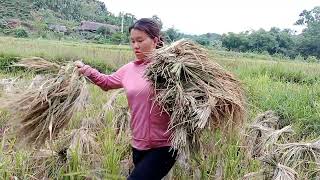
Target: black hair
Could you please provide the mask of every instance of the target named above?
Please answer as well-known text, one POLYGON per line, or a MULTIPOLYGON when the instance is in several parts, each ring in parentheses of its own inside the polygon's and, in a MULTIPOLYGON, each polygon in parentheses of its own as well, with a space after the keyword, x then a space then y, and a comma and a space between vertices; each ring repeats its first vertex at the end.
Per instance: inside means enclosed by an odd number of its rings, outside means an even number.
POLYGON ((144 32, 152 39, 154 39, 156 36, 158 39, 158 43, 156 47, 157 49, 163 47, 164 43, 163 39, 161 35, 161 29, 160 25, 157 21, 150 18, 144 18, 137 20, 134 24, 129 27, 129 34, 133 28, 134 29, 139 30, 144 32))

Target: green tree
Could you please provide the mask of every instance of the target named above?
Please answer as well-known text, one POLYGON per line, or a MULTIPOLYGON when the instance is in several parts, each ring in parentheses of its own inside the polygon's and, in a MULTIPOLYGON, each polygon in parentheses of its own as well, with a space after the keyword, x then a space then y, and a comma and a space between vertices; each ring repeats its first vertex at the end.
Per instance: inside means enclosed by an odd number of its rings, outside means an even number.
POLYGON ((98 28, 96 32, 98 34, 105 36, 112 34, 111 33, 110 29, 104 26, 102 26, 98 28))
POLYGON ((204 46, 209 46, 210 44, 210 42, 208 38, 200 37, 199 36, 196 40, 196 42, 204 46))
POLYGON ((181 38, 182 38, 182 34, 181 33, 180 34, 178 30, 173 27, 170 28, 164 32, 166 41, 170 43, 175 41, 181 38))
POLYGON ((163 23, 161 19, 156 15, 153 15, 152 18, 154 21, 155 19, 156 23, 157 21, 160 27, 161 30, 163 26, 163 23))
POLYGON ((117 44, 125 43, 124 42, 126 38, 124 33, 123 35, 121 32, 117 32, 113 34, 112 33, 111 39, 110 39, 112 43, 117 44))
POLYGON ((249 37, 249 48, 254 51, 258 52, 262 52, 266 51, 271 54, 274 54, 278 48, 278 43, 275 36, 274 36, 270 33, 262 29, 260 29, 260 30, 252 32, 249 37))
POLYGON ((293 35, 293 31, 292 31, 289 29, 280 30, 279 28, 273 27, 272 27, 269 32, 270 34, 276 38, 277 44, 277 45, 273 52, 271 52, 272 54, 277 53, 279 53, 289 57, 294 58, 297 54, 294 50, 295 44, 293 35))
POLYGON ((26 30, 21 28, 17 28, 19 29, 15 29, 14 33, 15 37, 22 38, 27 38, 28 36, 28 34, 26 30))
POLYGON ((297 25, 309 25, 313 23, 318 22, 319 24, 320 20, 320 6, 317 6, 312 9, 313 10, 307 11, 309 10, 302 10, 304 11, 300 13, 299 17, 301 17, 294 23, 297 25))
POLYGON ((228 49, 229 50, 237 51, 241 51, 243 52, 248 50, 249 43, 248 38, 246 33, 236 34, 231 32, 227 34, 224 34, 222 37, 222 46, 228 49))
POLYGON ((300 14, 300 18, 297 20, 296 24, 299 25, 305 25, 306 27, 303 31, 300 38, 299 39, 297 47, 298 52, 304 56, 306 58, 309 56, 314 56, 320 59, 320 6, 318 6, 309 11, 305 10, 300 14))

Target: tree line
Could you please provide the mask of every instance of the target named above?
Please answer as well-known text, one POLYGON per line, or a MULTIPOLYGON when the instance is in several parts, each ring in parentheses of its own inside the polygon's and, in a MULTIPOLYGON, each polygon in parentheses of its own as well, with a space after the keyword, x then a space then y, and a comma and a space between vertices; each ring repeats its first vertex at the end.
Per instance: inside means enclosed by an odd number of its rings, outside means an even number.
MULTIPOLYGON (((96 0, 0 0, 2 6, 0 8, 0 34, 11 35, 18 37, 28 37, 30 32, 31 36, 52 39, 85 39, 93 42, 102 43, 125 44, 129 43, 129 36, 128 27, 137 20, 135 15, 128 13, 120 13, 116 16, 110 12, 103 2, 96 0), (82 20, 104 23, 114 25, 121 27, 123 22, 123 32, 112 32, 104 27, 99 28, 96 32, 90 32, 80 33, 70 32, 63 34, 49 31, 48 24, 59 24, 64 25, 71 29, 79 24, 82 20), (32 25, 36 30, 28 31, 24 28, 12 29, 5 27, 2 22, 10 18, 14 18, 26 21, 32 25)), ((288 57, 293 58, 300 56, 304 58, 313 57, 320 59, 320 5, 310 10, 305 10, 300 13, 299 18, 295 23, 298 26, 304 26, 302 33, 298 34, 292 30, 288 29, 281 29, 274 27, 267 31, 263 29, 238 33, 228 33, 220 35, 215 33, 208 33, 200 35, 190 35, 182 33, 173 27, 167 29, 162 32, 165 41, 169 43, 182 38, 188 38, 193 40, 204 46, 216 48, 220 48, 231 51, 244 52, 248 52, 267 53, 271 55, 277 54, 288 57)), ((163 22, 156 14, 151 17, 158 21, 161 27, 163 22)))
POLYGON ((281 54, 288 57, 293 58, 297 56, 301 56, 305 58, 312 56, 320 59, 320 5, 310 10, 305 10, 298 16, 300 17, 295 23, 295 25, 305 26, 301 34, 295 34, 295 32, 289 29, 280 30, 279 28, 274 27, 267 31, 262 29, 255 31, 248 31, 236 34, 237 33, 231 33, 223 34, 221 38, 222 46, 229 50, 241 52, 257 52, 261 53, 266 52, 272 55, 275 54, 281 54))

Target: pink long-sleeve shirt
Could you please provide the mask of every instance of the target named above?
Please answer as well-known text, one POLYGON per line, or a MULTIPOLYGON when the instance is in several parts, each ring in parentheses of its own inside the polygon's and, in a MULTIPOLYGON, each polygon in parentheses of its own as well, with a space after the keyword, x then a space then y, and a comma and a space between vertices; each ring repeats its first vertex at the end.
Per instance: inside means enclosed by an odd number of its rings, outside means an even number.
POLYGON ((131 114, 130 126, 132 134, 132 146, 137 149, 142 150, 166 146, 171 146, 169 139, 171 134, 167 131, 170 118, 166 112, 162 111, 160 106, 152 101, 154 93, 151 83, 144 77, 144 72, 147 66, 147 61, 140 60, 136 60, 123 66, 113 74, 107 75, 101 73, 87 65, 86 65, 80 69, 93 83, 99 86, 106 91, 111 89, 124 88, 126 93, 131 114))

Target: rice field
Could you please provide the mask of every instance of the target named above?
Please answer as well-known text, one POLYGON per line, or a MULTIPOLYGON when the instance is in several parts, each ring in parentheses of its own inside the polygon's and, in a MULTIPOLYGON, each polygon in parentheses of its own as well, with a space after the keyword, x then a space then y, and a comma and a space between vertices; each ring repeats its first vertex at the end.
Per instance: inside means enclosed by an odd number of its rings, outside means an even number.
MULTIPOLYGON (((52 179, 125 179, 130 167, 130 156, 129 137, 127 133, 117 134, 117 129, 112 120, 122 112, 117 109, 104 109, 113 92, 104 92, 95 86, 89 84, 89 102, 85 111, 79 112, 73 118, 66 129, 67 136, 80 130, 84 119, 98 119, 102 121, 101 129, 94 134, 94 139, 99 145, 100 152, 94 153, 99 157, 88 158, 81 154, 76 144, 73 151, 69 153, 72 159, 67 161, 58 158, 61 151, 47 148, 45 152, 39 150, 36 154, 28 149, 16 145, 16 140, 12 135, 8 123, 10 116, 8 112, 0 109, 0 179, 8 179, 15 176, 20 179, 39 179, 43 169, 52 179), (40 159, 46 157, 46 162, 40 159)), ((247 107, 248 111, 247 123, 252 122, 258 114, 271 109, 278 114, 281 127, 291 125, 295 132, 294 137, 297 141, 307 141, 320 136, 320 64, 307 63, 282 59, 270 58, 258 55, 250 56, 246 54, 209 50, 210 57, 224 67, 237 75, 244 87, 248 101, 247 107)), ((263 166, 259 160, 249 157, 243 144, 245 137, 244 133, 221 139, 221 133, 217 132, 213 133, 208 132, 203 138, 210 150, 202 154, 193 154, 191 162, 178 162, 168 178, 180 180, 189 179, 242 179, 247 173, 259 171, 263 166)), ((40 40, 20 39, 0 37, 0 61, 5 61, 9 58, 16 57, 20 58, 36 56, 51 60, 64 61, 81 59, 88 63, 109 73, 133 59, 133 54, 128 46, 116 46, 40 40)), ((0 80, 11 78, 17 78, 23 82, 33 79, 37 74, 30 72, 25 72, 20 69, 11 72, 4 67, 0 67, 0 80)), ((126 100, 123 95, 118 97, 114 103, 125 110, 126 100)), ((11 88, 0 81, 0 98, 5 92, 11 88)), ((57 142, 55 147, 59 148, 64 143, 57 142)), ((277 166, 279 171, 285 168, 282 166, 277 166)), ((0 65, 6 66, 5 63, 0 62, 0 65)), ((91 144, 89 140, 84 142, 91 144)))

